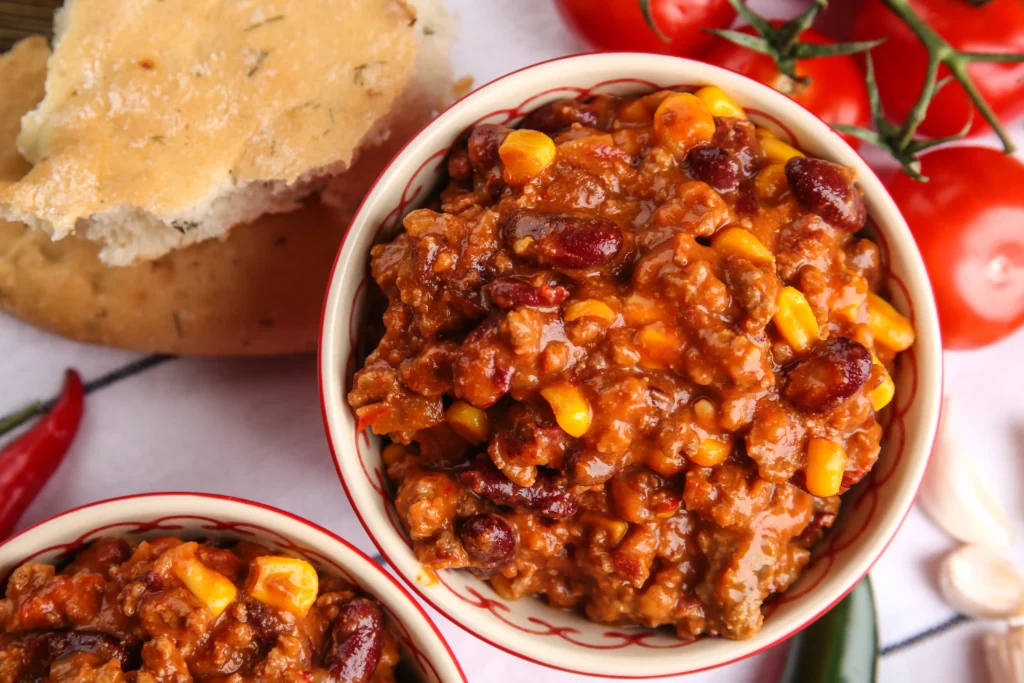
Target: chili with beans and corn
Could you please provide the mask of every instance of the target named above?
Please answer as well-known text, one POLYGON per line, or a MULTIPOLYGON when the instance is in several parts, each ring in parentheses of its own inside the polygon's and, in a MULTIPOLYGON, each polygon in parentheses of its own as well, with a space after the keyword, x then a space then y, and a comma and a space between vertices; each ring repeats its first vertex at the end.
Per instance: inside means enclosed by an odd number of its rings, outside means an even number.
POLYGON ((270 555, 266 548, 246 543, 227 548, 164 537, 132 545, 120 538, 105 538, 92 543, 61 570, 49 564, 29 562, 17 568, 7 582, 6 599, 0 601, 0 681, 66 683, 249 682, 286 683, 392 683, 400 652, 379 604, 339 578, 319 575, 311 565, 301 559, 270 555))
POLYGON ((861 234, 868 216, 851 170, 804 154, 752 121, 721 89, 707 86, 694 93, 664 91, 640 97, 557 101, 527 116, 517 131, 492 123, 478 126, 449 154, 449 183, 432 206, 408 214, 401 235, 372 249, 371 273, 388 301, 383 338, 357 374, 349 398, 362 427, 391 438, 382 456, 397 490, 395 505, 420 561, 433 568, 467 568, 486 578, 505 599, 541 594, 554 606, 581 608, 598 623, 672 626, 684 640, 707 634, 748 639, 762 626, 762 602, 792 585, 808 562, 811 546, 835 520, 842 492, 866 476, 878 457, 882 428, 876 416, 894 397, 888 366, 915 339, 912 325, 879 294, 883 276, 879 247, 861 234))

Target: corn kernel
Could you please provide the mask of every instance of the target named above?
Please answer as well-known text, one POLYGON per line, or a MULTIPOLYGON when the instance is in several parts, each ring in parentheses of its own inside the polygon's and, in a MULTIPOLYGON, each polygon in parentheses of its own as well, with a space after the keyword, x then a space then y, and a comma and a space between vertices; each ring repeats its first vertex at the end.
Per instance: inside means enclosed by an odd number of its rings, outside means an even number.
POLYGON ((643 327, 637 334, 637 343, 645 360, 652 362, 654 369, 662 369, 672 365, 678 358, 683 346, 683 340, 675 330, 667 327, 660 321, 643 327))
POLYGON ((877 357, 872 353, 873 364, 879 366, 883 375, 882 382, 874 389, 870 392, 869 396, 872 406, 876 412, 880 411, 889 404, 894 396, 895 390, 894 382, 887 370, 877 357))
POLYGON ((710 141, 715 131, 715 124, 712 116, 697 97, 690 93, 674 93, 662 101, 655 113, 653 127, 660 140, 671 149, 676 156, 681 158, 689 149, 702 142, 710 141))
POLYGON ((813 495, 819 497, 827 497, 837 495, 841 488, 843 475, 847 462, 847 454, 841 446, 827 439, 819 438, 812 438, 808 440, 805 476, 807 490, 813 495))
POLYGON ((296 558, 276 556, 261 556, 253 560, 246 586, 247 593, 260 602, 292 613, 300 617, 305 616, 317 598, 319 589, 317 572, 308 562, 296 558))
POLYGON ((696 91, 695 96, 703 103, 705 107, 714 117, 748 119, 744 109, 721 89, 715 86, 707 86, 696 91))
POLYGON ((785 164, 790 158, 806 156, 803 153, 790 145, 776 138, 765 138, 761 140, 761 147, 770 163, 776 163, 785 164))
POLYGON ((628 523, 624 520, 612 518, 601 514, 589 511, 585 511, 580 515, 579 520, 583 526, 598 531, 604 531, 609 541, 610 546, 617 545, 622 539, 628 531, 628 523))
POLYGON ((704 398, 700 398, 692 405, 692 410, 698 424, 705 429, 710 430, 717 428, 717 412, 714 404, 710 399, 704 398))
POLYGON ((816 341, 820 338, 820 332, 817 321, 804 295, 797 289, 787 286, 780 291, 778 298, 778 310, 773 318, 776 328, 795 351, 806 351, 816 341))
POLYGON ((382 449, 381 456, 382 460, 386 466, 389 466, 404 459, 408 453, 406 447, 400 444, 390 443, 382 449))
POLYGON ((721 253, 740 257, 757 264, 767 264, 774 263, 775 259, 774 254, 755 236, 750 232, 741 228, 734 228, 722 229, 712 237, 711 246, 721 253))
POLYGON ((766 139, 777 139, 777 136, 771 129, 764 127, 759 126, 755 128, 755 134, 756 138, 760 141, 766 139))
POLYGON ((565 322, 571 322, 584 317, 588 317, 595 318, 607 324, 611 324, 616 321, 617 316, 613 309, 605 303, 601 301, 593 299, 573 302, 567 305, 564 315, 565 322))
POLYGON ((544 169, 554 161, 556 153, 555 143, 551 138, 542 132, 531 130, 515 130, 507 136, 499 148, 499 155, 504 166, 504 178, 509 185, 516 186, 524 185, 542 173, 544 169))
POLYGON ((784 164, 776 163, 767 166, 759 172, 755 180, 755 192, 760 202, 771 203, 778 202, 789 188, 788 181, 786 177, 784 164))
POLYGON ((228 578, 218 572, 208 568, 193 556, 175 561, 172 565, 171 571, 195 597, 207 606, 216 618, 233 602, 237 595, 237 588, 228 578))
POLYGON ((908 319, 897 311, 885 300, 873 293, 868 293, 868 327, 875 341, 893 351, 900 352, 910 347, 915 342, 915 333, 912 325, 908 319))
POLYGON ((590 404, 579 388, 566 381, 559 381, 542 389, 540 393, 550 405, 553 411, 557 422, 564 431, 574 437, 581 437, 588 431, 592 419, 590 404))
POLYGON ((486 441, 490 438, 491 430, 490 420, 485 411, 458 399, 446 410, 446 417, 451 429, 471 443, 481 443, 486 441))
POLYGON ((690 458, 694 462, 700 466, 707 467, 718 465, 727 459, 731 453, 732 449, 732 445, 731 441, 720 441, 716 439, 704 438, 696 454, 690 458))

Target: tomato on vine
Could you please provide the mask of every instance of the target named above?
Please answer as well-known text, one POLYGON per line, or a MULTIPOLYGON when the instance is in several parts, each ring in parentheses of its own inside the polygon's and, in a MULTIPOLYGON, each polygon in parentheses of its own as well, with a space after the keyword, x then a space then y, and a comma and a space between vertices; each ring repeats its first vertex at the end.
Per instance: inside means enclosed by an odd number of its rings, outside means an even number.
MULTIPOLYGON (((1006 124, 1024 113, 1024 42, 1024 4, 1019 0, 992 0, 988 2, 956 0, 865 0, 855 21, 854 36, 857 40, 887 39, 871 52, 877 68, 876 78, 882 102, 887 113, 898 120, 907 119, 928 79, 929 57, 935 54, 922 39, 921 33, 934 33, 965 58, 959 66, 942 64, 934 77, 956 76, 959 69, 969 76, 980 97, 985 100, 998 120, 1006 124)), ((970 121, 971 134, 991 129, 989 123, 973 103, 962 82, 949 83, 935 94, 917 131, 929 137, 953 136, 970 121)))
POLYGON ((1024 191, 1024 163, 998 150, 971 146, 943 148, 924 154, 920 159, 922 173, 931 180, 923 184, 904 174, 897 174, 888 184, 888 188, 911 228, 928 271, 938 307, 944 346, 949 349, 973 349, 998 341, 1024 326, 1024 191))
POLYGON ((576 35, 596 49, 608 51, 628 51, 651 52, 691 57, 700 55, 714 38, 702 29, 728 27, 737 15, 727 0, 589 0, 556 0, 556 6, 564 21, 576 35))

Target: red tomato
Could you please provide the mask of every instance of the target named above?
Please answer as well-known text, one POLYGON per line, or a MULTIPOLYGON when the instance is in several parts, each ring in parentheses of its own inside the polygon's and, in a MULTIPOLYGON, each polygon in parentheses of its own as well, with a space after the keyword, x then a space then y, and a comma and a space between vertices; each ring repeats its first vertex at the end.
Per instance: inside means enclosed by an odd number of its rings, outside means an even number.
POLYGON ((736 17, 735 12, 726 0, 649 0, 650 11, 655 24, 669 42, 663 41, 648 24, 641 9, 641 0, 556 0, 556 6, 563 19, 575 34, 596 49, 608 51, 628 51, 651 52, 685 56, 699 56, 715 37, 701 30, 704 28, 719 29, 728 27, 736 17))
MULTIPOLYGON (((923 85, 928 53, 908 26, 878 0, 866 0, 857 17, 854 30, 854 40, 867 40, 884 37, 887 41, 872 50, 880 94, 887 113, 899 121, 904 119, 916 100, 923 85)), ((1019 0, 993 0, 981 7, 975 7, 965 0, 909 0, 910 6, 921 18, 956 49, 972 52, 1024 53, 1024 4, 1019 0)), ((983 97, 989 104, 1001 122, 1010 122, 1024 112, 1024 63, 971 63, 966 70, 983 97)), ((937 137, 955 134, 965 125, 974 106, 959 82, 950 82, 935 97, 919 130, 923 135, 937 137)), ((991 129, 975 110, 971 134, 991 129)), ((941 67, 939 77, 948 76, 948 69, 941 67)))
MULTIPOLYGON (((744 75, 786 94, 829 124, 845 124, 866 127, 871 123, 870 107, 864 78, 854 57, 847 55, 800 60, 796 67, 797 76, 808 76, 812 81, 806 88, 781 73, 770 56, 746 48, 722 38, 718 38, 702 59, 707 62, 744 75)), ((810 28, 799 35, 799 41, 817 44, 830 44, 836 42, 810 28)), ((856 150, 859 146, 859 139, 844 134, 844 139, 856 150)), ((743 27, 741 32, 756 35, 751 27, 743 27)), ((780 21, 771 21, 776 28, 784 24, 780 21)))
POLYGON ((928 270, 937 303, 944 344, 947 349, 972 349, 997 341, 1024 325, 1024 191, 1024 164, 1000 151, 981 147, 948 147, 922 156, 922 173, 931 180, 927 183, 916 182, 901 172, 889 184, 889 189, 911 228, 928 270))

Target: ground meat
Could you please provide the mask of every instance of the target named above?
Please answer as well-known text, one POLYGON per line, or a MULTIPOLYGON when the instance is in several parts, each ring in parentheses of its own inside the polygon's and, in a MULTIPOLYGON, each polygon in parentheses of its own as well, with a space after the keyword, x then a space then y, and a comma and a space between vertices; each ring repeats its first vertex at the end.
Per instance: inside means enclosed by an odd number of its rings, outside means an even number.
MULTIPOLYGON (((260 562, 272 554, 266 548, 246 543, 222 547, 165 537, 142 542, 103 537, 83 549, 60 571, 48 564, 26 563, 14 570, 6 585, 6 597, 0 601, 0 682, 81 683, 283 683, 338 680, 331 670, 344 668, 344 653, 335 648, 331 635, 345 608, 354 602, 364 605, 377 604, 337 576, 318 574, 307 564, 301 576, 261 573, 260 562), (300 597, 285 588, 290 585, 308 585, 313 582, 320 592, 300 597), (227 604, 211 601, 220 595, 230 598, 227 604), (179 576, 192 578, 187 586, 179 576)), ((378 619, 373 635, 378 645, 371 654, 351 652, 362 674, 359 683, 392 683, 400 655, 391 626, 378 619)), ((291 562, 290 558, 277 557, 270 566, 291 562)))

